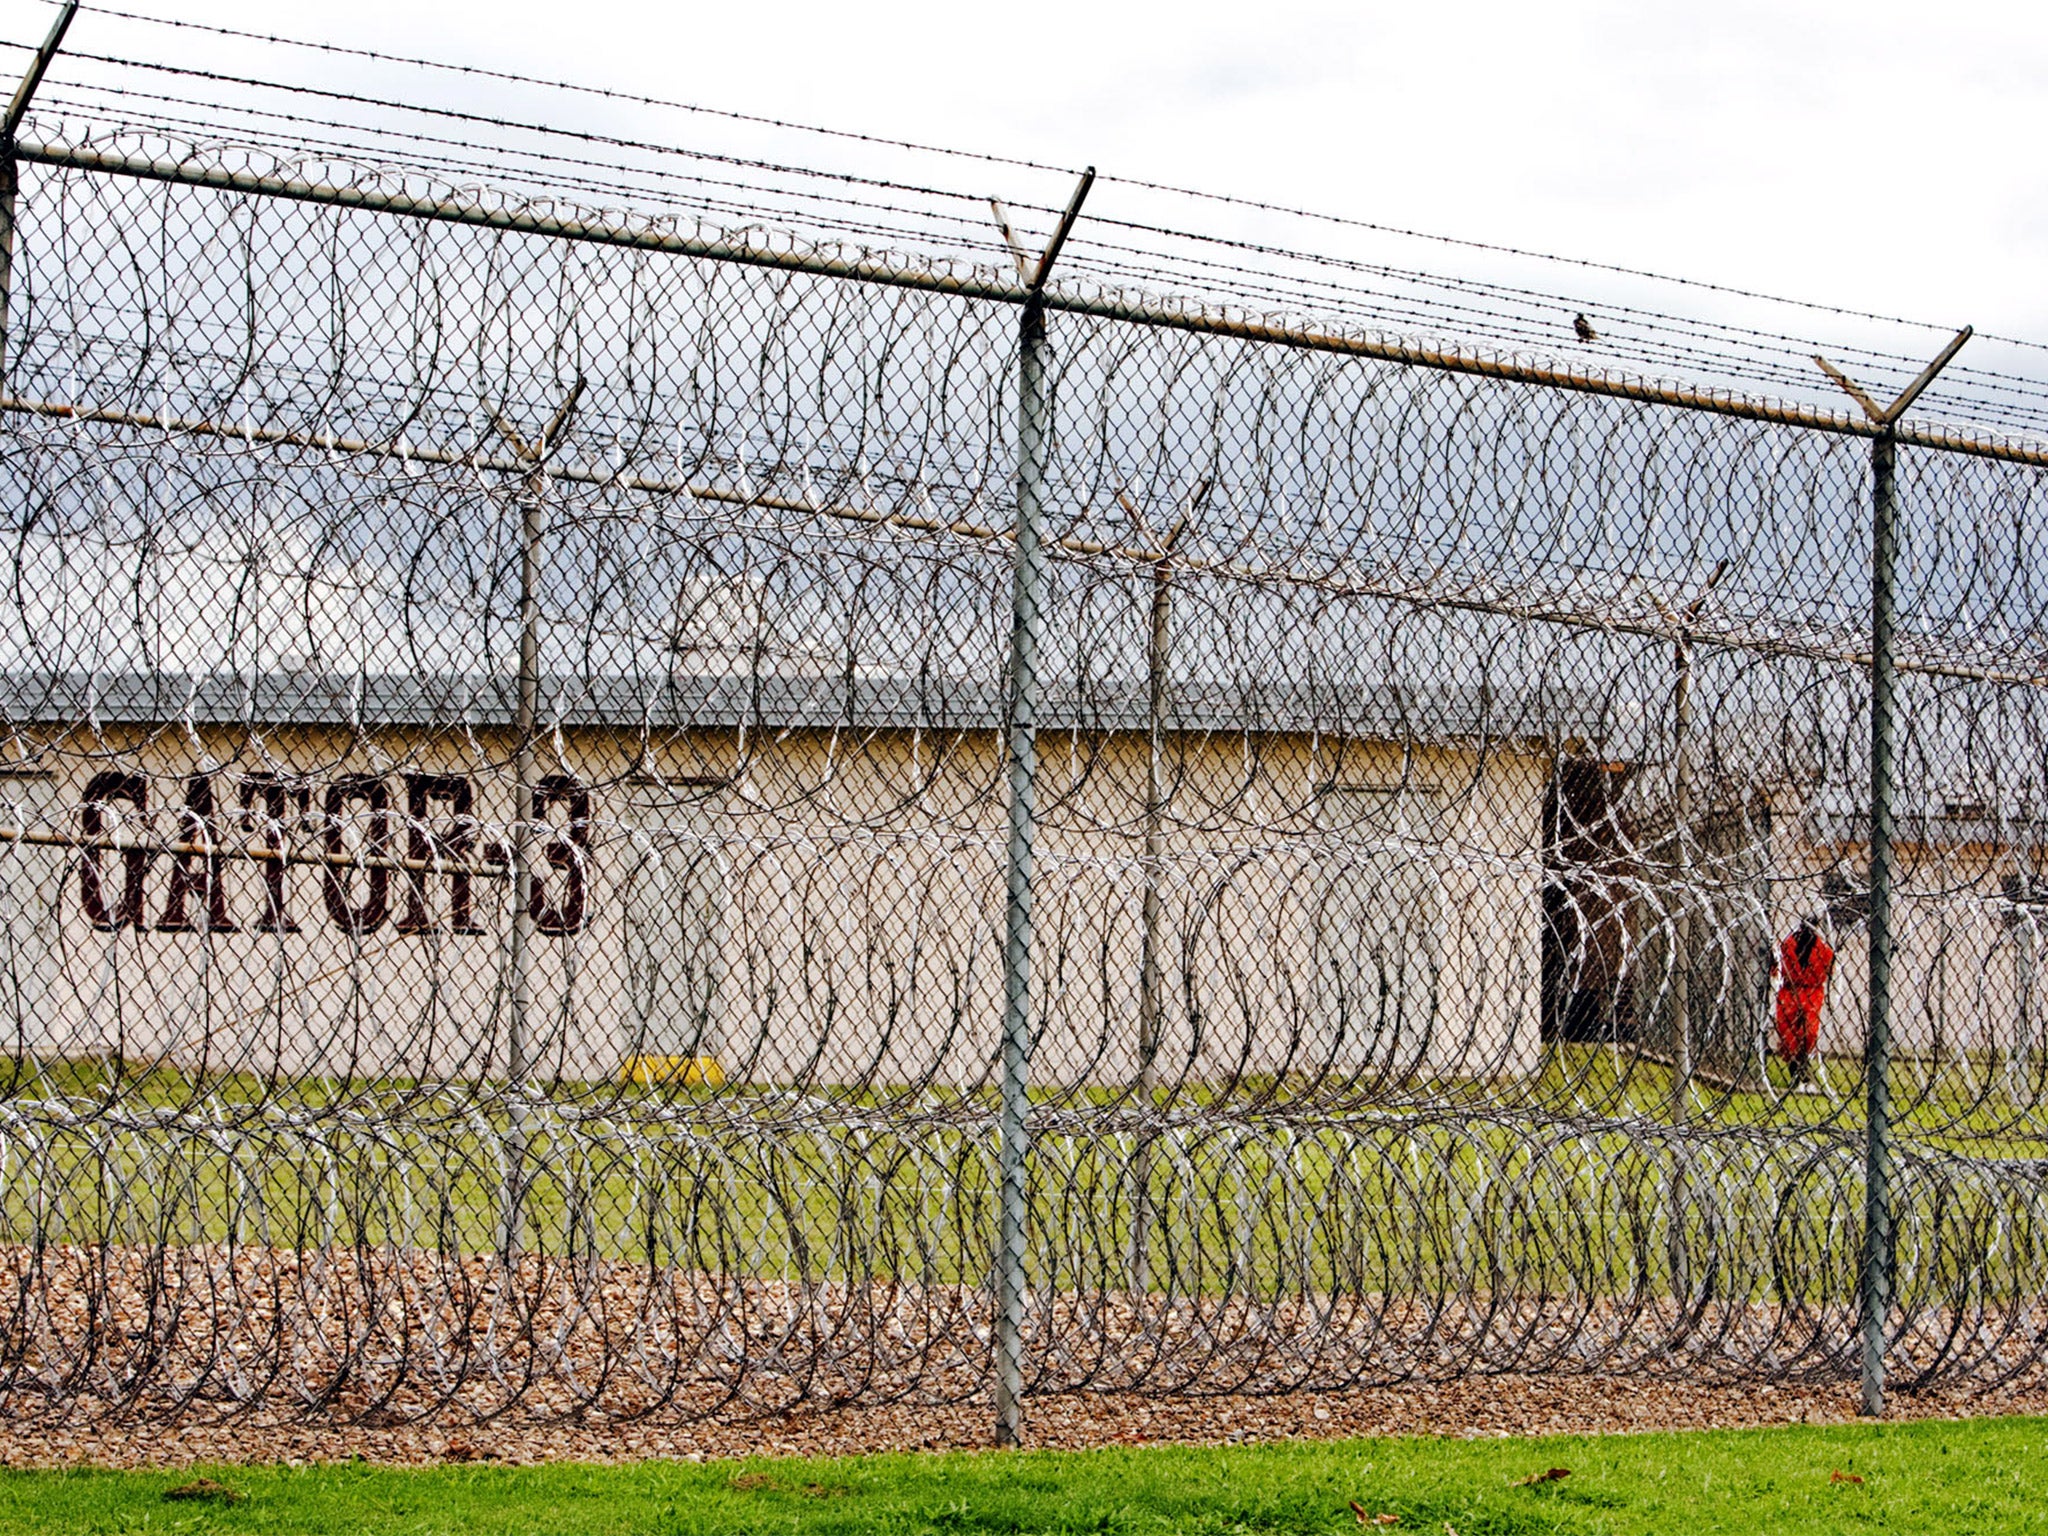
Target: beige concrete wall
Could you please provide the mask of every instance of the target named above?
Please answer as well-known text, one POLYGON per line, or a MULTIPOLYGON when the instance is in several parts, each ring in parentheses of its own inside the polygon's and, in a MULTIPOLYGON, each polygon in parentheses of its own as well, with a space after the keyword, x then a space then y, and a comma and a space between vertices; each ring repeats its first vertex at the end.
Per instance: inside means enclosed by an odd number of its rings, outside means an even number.
MULTIPOLYGON (((585 729, 550 739, 539 771, 576 777, 592 797, 587 851, 557 832, 542 894, 558 917, 580 886, 582 920, 539 936, 530 969, 529 1056, 543 1072, 604 1078, 632 1055, 714 1055, 734 1078, 968 1088, 992 1078, 999 1034, 1004 808, 996 741, 989 733, 825 732, 684 734, 653 742, 585 729)), ((474 875, 463 925, 451 876, 426 876, 417 913, 409 874, 292 865, 281 882, 290 932, 266 921, 276 875, 250 860, 224 860, 216 906, 202 859, 159 851, 141 860, 141 926, 129 921, 127 855, 97 852, 106 923, 87 913, 79 851, 22 838, 82 835, 80 803, 95 773, 142 772, 149 810, 110 819, 103 831, 176 842, 191 775, 207 773, 229 839, 262 846, 266 833, 229 826, 252 775, 278 774, 290 788, 285 844, 307 858, 329 848, 319 815, 336 780, 359 775, 385 785, 393 851, 407 853, 407 774, 464 778, 487 844, 513 815, 505 735, 297 730, 263 737, 200 729, 27 741, 27 766, 0 782, 0 1014, 17 1053, 45 1057, 108 1053, 226 1071, 458 1078, 503 1071, 508 1015, 509 883, 474 875)), ((1224 734, 1168 742, 1157 936, 1163 965, 1158 1080, 1521 1073, 1536 1062, 1540 810, 1550 762, 1536 751, 1435 748, 1405 756, 1392 744, 1224 734)), ((1143 737, 1046 733, 1043 744, 1037 973, 1043 1018, 1036 1073, 1046 1082, 1126 1082, 1137 1076, 1149 748, 1143 737)), ((342 807, 342 850, 362 849, 373 819, 361 790, 342 807)), ((451 804, 435 800, 428 819, 447 832, 451 804)))

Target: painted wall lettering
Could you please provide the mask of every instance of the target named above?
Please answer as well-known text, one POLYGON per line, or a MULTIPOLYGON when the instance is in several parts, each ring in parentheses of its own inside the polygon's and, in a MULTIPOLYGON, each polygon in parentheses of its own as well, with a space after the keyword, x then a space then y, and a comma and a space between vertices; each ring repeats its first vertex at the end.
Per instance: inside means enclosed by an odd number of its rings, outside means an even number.
MULTIPOLYGON (((230 932, 236 929, 228 914, 224 854, 174 853, 165 904, 156 927, 163 932, 193 931, 202 926, 213 932, 230 932)), ((215 849, 222 847, 225 829, 216 817, 212 777, 197 773, 188 778, 184 806, 178 817, 175 842, 215 849)))
MULTIPOLYGON (((399 776, 400 806, 391 783, 372 773, 345 774, 320 786, 270 771, 243 775, 230 793, 221 774, 195 773, 184 778, 181 803, 158 812, 165 825, 150 821, 149 779, 141 773, 109 770, 90 778, 79 806, 78 888, 85 917, 99 930, 147 929, 152 880, 163 870, 156 932, 294 934, 303 931, 292 909, 296 864, 309 861, 300 833, 313 836, 323 912, 334 927, 357 937, 375 933, 481 935, 513 890, 501 843, 485 848, 471 779, 463 774, 417 771, 399 776), (479 865, 485 874, 486 910, 478 910, 479 865)), ((587 924, 592 803, 589 789, 571 775, 541 776, 534 788, 533 813, 540 839, 527 909, 543 934, 574 935, 587 924)))
POLYGON ((310 806, 310 788, 289 783, 274 773, 246 775, 239 789, 244 831, 259 837, 264 847, 277 857, 262 864, 264 908, 255 925, 256 932, 299 933, 299 925, 292 918, 288 901, 290 869, 282 857, 287 848, 288 817, 303 822, 310 806))
MULTIPOLYGON (((407 857, 412 861, 444 860, 463 867, 446 872, 450 931, 459 934, 480 934, 486 930, 475 922, 473 911, 473 876, 467 868, 476 848, 476 824, 472 816, 473 786, 465 775, 408 772, 405 778, 409 827, 407 857), (434 826, 431 819, 436 804, 447 806, 451 821, 445 830, 434 826)), ((396 928, 402 933, 423 933, 435 926, 429 912, 431 871, 407 870, 407 904, 396 928)))
POLYGON ((590 844, 591 801, 588 789, 568 775, 547 775, 536 783, 534 798, 534 819, 548 823, 550 811, 559 806, 566 814, 566 826, 546 841, 543 853, 545 864, 561 874, 559 879, 542 879, 537 869, 528 907, 540 932, 548 934, 573 934, 581 931, 585 920, 587 861, 590 844))
POLYGON ((106 931, 144 927, 144 885, 150 853, 144 848, 127 848, 121 852, 122 881, 118 897, 110 904, 103 878, 101 849, 90 845, 108 838, 112 821, 136 820, 147 810, 147 780, 140 774, 104 770, 88 781, 80 808, 80 830, 87 847, 80 850, 78 861, 82 905, 93 926, 106 931))
MULTIPOLYGON (((352 821, 365 821, 364 851, 371 859, 390 859, 389 792, 382 779, 367 775, 348 775, 329 783, 323 801, 323 845, 332 859, 348 855, 347 832, 352 821), (350 815, 349 806, 365 806, 366 814, 350 815)), ((326 910, 335 925, 354 935, 369 935, 381 928, 389 913, 389 865, 358 870, 330 861, 323 870, 323 893, 326 910), (359 880, 368 890, 361 902, 352 902, 352 889, 359 880)))

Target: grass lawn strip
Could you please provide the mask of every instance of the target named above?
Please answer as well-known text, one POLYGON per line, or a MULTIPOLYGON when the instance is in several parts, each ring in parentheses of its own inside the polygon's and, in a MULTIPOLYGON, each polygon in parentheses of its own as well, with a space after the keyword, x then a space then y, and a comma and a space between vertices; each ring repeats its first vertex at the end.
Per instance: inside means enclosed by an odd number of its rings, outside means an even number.
POLYGON ((759 1533, 1059 1533, 1070 1536, 1389 1531, 1437 1536, 1509 1536, 1513 1533, 1668 1533, 2003 1532, 2048 1533, 2048 1418, 2005 1419, 1530 1439, 1407 1438, 1231 1447, 1145 1447, 1076 1452, 968 1453, 528 1467, 239 1466, 166 1472, 0 1470, 0 1531, 289 1533, 518 1533, 522 1536, 684 1536, 759 1533), (203 1477, 223 1491, 168 1498, 203 1477))

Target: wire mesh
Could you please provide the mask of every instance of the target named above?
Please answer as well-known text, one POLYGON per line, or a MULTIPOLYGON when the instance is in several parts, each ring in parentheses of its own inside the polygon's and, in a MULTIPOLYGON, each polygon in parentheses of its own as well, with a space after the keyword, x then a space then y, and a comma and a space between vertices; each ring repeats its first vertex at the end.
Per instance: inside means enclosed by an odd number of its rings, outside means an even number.
MULTIPOLYGON (((1135 219, 1081 220, 1043 298, 1042 577, 1019 578, 1020 285, 982 205, 897 183, 822 190, 786 166, 548 159, 515 136, 472 185, 452 145, 370 128, 156 94, 55 84, 20 137, 0 440, 10 583, 0 611, 0 1199, 6 1261, 0 1400, 19 1413, 675 1414, 988 1394, 998 1348, 1003 1148, 1022 1165, 1022 1391, 1272 1392, 1512 1369, 1822 1379, 1855 1369, 1869 995, 1870 428, 1784 359, 1798 344, 1639 310, 1590 362, 1544 294, 1186 240, 1135 219), (1018 639, 1035 646, 1028 923, 1017 951, 1018 639), (1006 998, 1020 1008, 1029 1137, 1002 1131, 1006 998)), ((1896 1382, 1991 1385, 2040 1372, 2048 1346, 2048 1045, 2042 1027, 2044 700, 2041 391, 2024 377, 1957 368, 1902 427, 1892 1043, 1897 1273, 1886 1317, 1896 1382)), ((1919 363, 1868 345, 1837 350, 1880 395, 1919 363)))

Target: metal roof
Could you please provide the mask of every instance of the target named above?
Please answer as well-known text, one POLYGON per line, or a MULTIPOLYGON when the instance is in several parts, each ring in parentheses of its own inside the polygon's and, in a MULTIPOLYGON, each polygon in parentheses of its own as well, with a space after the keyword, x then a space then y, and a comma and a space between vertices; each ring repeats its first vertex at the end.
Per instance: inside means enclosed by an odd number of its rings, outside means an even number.
MULTIPOLYGON (((514 721, 517 682, 510 674, 482 675, 13 671, 0 674, 0 719, 11 725, 296 725, 353 728, 438 727, 508 728, 514 721)), ((545 727, 679 730, 721 728, 992 730, 1004 723, 1002 692, 971 679, 779 673, 633 676, 548 674, 541 678, 539 716, 545 727)), ((1641 728, 1611 697, 1541 685, 1521 688, 1216 681, 1176 686, 1164 724, 1171 732, 1312 733, 1425 742, 1432 740, 1613 738, 1641 728)), ((1047 691, 1038 719, 1046 730, 1141 731, 1147 728, 1145 682, 1137 679, 1047 691)))

